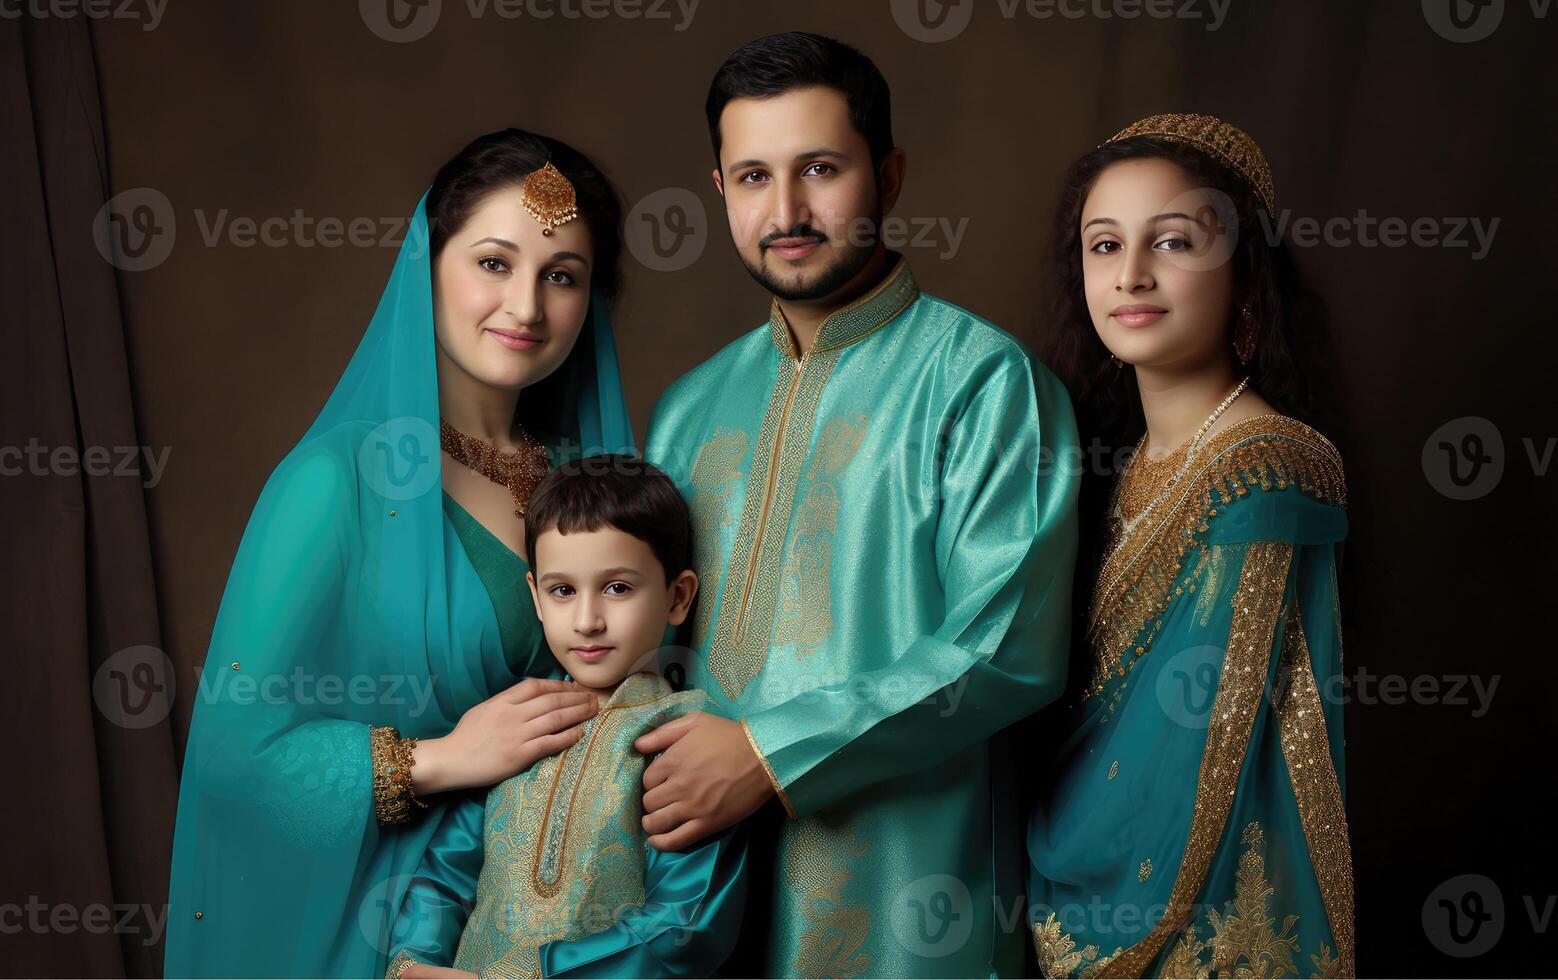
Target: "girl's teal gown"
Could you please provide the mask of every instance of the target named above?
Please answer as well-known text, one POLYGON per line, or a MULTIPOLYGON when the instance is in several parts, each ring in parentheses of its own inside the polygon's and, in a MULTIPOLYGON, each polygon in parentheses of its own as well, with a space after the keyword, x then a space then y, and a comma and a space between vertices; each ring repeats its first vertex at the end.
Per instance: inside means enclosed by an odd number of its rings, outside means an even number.
MULTIPOLYGON (((267 480, 241 541, 221 603, 200 682, 183 771, 172 862, 165 972, 167 976, 383 976, 389 956, 392 922, 435 838, 448 833, 478 791, 436 795, 406 823, 380 826, 375 815, 369 726, 394 726, 402 736, 435 737, 447 734, 466 710, 528 676, 558 673, 522 594, 523 566, 442 493, 430 267, 424 194, 373 318, 348 366, 317 419, 267 480)), ((634 451, 605 304, 595 298, 584 333, 552 381, 563 396, 539 401, 536 427, 555 456, 634 451)))
POLYGON ((1267 415, 1239 420, 1211 437, 1171 493, 1116 537, 1094 593, 1088 635, 1095 662, 1090 684, 1054 763, 1039 768, 1045 779, 1029 827, 1031 925, 1040 968, 1045 977, 1254 977, 1355 975, 1352 860, 1343 797, 1342 710, 1337 688, 1342 652, 1335 572, 1347 525, 1342 461, 1326 438, 1292 418, 1267 415))

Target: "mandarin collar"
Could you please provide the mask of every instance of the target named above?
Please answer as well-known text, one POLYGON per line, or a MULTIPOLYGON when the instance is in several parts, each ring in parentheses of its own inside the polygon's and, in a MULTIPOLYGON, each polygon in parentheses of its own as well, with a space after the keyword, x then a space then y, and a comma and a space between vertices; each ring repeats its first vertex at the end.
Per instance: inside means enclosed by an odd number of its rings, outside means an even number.
MULTIPOLYGON (((919 291, 916 279, 905 257, 899 256, 891 271, 872 289, 852 302, 828 315, 819 325, 815 342, 809 351, 820 353, 850 346, 894 319, 918 296, 919 291)), ((776 298, 771 305, 769 325, 772 340, 779 352, 793 360, 799 356, 788 324, 776 298)))

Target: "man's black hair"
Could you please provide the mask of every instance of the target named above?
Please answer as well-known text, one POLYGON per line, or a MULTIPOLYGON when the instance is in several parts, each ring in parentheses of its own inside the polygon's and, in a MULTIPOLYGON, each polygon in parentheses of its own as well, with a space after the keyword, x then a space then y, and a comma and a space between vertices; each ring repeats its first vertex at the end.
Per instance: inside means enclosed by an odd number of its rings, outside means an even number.
POLYGON ((867 56, 840 41, 807 32, 790 32, 764 37, 747 43, 730 55, 714 76, 706 101, 706 115, 717 164, 721 148, 720 117, 728 102, 740 98, 769 98, 797 88, 819 85, 833 88, 845 96, 852 126, 867 141, 875 168, 894 147, 891 126, 890 90, 885 79, 867 56))

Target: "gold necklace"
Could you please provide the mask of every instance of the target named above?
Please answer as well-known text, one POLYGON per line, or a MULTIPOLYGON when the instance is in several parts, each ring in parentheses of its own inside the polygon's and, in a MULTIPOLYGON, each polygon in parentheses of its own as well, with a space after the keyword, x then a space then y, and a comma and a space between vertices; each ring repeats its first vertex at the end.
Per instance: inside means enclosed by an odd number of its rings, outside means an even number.
POLYGON ((1117 546, 1139 523, 1167 497, 1186 473, 1206 434, 1217 420, 1248 387, 1249 378, 1245 377, 1234 389, 1210 414, 1190 439, 1158 460, 1149 459, 1144 452, 1148 433, 1143 434, 1121 479, 1114 503, 1112 537, 1117 546))
POLYGON ((504 453, 479 438, 464 434, 440 418, 440 448, 461 464, 509 490, 514 502, 516 517, 523 517, 533 490, 552 467, 545 447, 521 428, 516 426, 521 449, 514 453, 504 453))

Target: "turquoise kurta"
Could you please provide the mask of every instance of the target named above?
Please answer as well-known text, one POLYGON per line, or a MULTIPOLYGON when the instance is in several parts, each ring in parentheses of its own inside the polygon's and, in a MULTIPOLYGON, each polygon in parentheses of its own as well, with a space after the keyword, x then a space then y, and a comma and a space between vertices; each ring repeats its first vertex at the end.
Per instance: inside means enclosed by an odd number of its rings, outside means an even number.
POLYGON ((1173 492, 1117 538, 1092 603, 1090 638, 1097 664, 1073 733, 1059 750, 1059 775, 1045 784, 1030 826, 1032 919, 1039 962, 1045 976, 1355 976, 1351 859, 1342 789, 1341 646, 1335 577, 1337 555, 1346 532, 1344 471, 1333 447, 1314 430, 1286 417, 1265 415, 1234 422, 1210 438, 1173 492))
POLYGON ((972 976, 1021 970, 1021 828, 1006 782, 1019 765, 992 742, 992 735, 1055 698, 1063 687, 1076 542, 1077 446, 1073 415, 1063 386, 1006 333, 952 304, 923 294, 901 258, 882 284, 821 323, 814 345, 800 358, 777 302, 766 322, 672 385, 655 408, 645 454, 676 480, 694 509, 701 588, 690 636, 689 684, 708 691, 721 713, 741 720, 792 818, 765 834, 754 828, 754 892, 739 968, 762 975, 972 976))
POLYGON ((733 828, 684 853, 662 853, 647 845, 640 821, 644 757, 632 748, 635 739, 658 725, 709 706, 701 691, 675 692, 658 674, 638 673, 624 680, 573 747, 490 789, 484 804, 466 805, 436 836, 394 922, 395 947, 387 975, 395 976, 408 960, 453 967, 491 977, 651 977, 712 975, 735 945, 744 903, 746 853, 742 829, 733 828), (468 922, 461 904, 475 895, 468 922))

